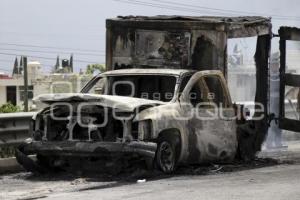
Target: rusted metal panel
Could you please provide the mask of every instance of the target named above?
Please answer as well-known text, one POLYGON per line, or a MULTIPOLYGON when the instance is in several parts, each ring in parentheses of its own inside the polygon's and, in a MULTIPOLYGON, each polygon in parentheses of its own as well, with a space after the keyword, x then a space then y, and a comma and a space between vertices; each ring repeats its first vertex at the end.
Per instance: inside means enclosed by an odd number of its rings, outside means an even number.
POLYGON ((300 75, 298 74, 299 75, 295 74, 291 74, 287 73, 285 75, 285 85, 291 86, 294 87, 300 87, 300 75))
POLYGON ((174 33, 170 31, 144 30, 136 30, 135 32, 128 35, 134 35, 134 41, 128 37, 124 38, 120 36, 116 37, 116 41, 111 43, 115 45, 113 46, 112 61, 112 69, 133 68, 140 68, 142 67, 147 68, 152 67, 163 68, 186 69, 204 70, 213 69, 224 71, 225 65, 224 60, 224 53, 227 45, 226 35, 224 32, 208 31, 202 30, 186 32, 178 32, 174 33))
POLYGON ((197 16, 154 16, 150 17, 146 16, 119 16, 118 18, 112 19, 108 19, 105 26, 109 27, 116 26, 126 28, 124 27, 139 28, 150 30, 156 29, 157 30, 164 30, 168 29, 179 30, 213 30, 217 31, 230 32, 233 37, 233 32, 242 32, 238 34, 243 37, 248 37, 254 34, 255 31, 258 35, 265 34, 269 31, 270 23, 270 18, 266 18, 257 16, 235 17, 225 17, 203 16, 195 17, 197 16))
POLYGON ((279 127, 286 130, 288 130, 298 132, 300 132, 300 127, 299 123, 300 124, 299 120, 292 119, 282 118, 281 120, 280 118, 279 127))
POLYGON ((140 65, 154 66, 158 66, 162 68, 166 66, 173 66, 177 68, 181 66, 188 65, 190 62, 189 57, 190 59, 190 48, 189 48, 191 36, 191 32, 183 32, 185 31, 175 33, 162 31, 142 30, 137 30, 135 36, 135 56, 137 60, 140 65))
POLYGON ((191 68, 195 70, 218 70, 222 71, 225 76, 226 73, 226 68, 227 64, 223 61, 225 61, 227 42, 227 35, 225 32, 221 32, 204 30, 192 30, 192 34, 193 36, 191 40, 191 68))
POLYGON ((259 152, 267 134, 268 128, 268 115, 269 89, 269 57, 271 46, 271 40, 272 36, 269 34, 267 35, 262 35, 257 37, 257 43, 255 55, 256 71, 256 84, 255 103, 261 103, 264 107, 263 112, 256 108, 254 116, 260 116, 262 113, 264 117, 260 120, 257 120, 254 122, 257 133, 255 140, 255 150, 259 152))
POLYGON ((300 29, 295 27, 280 27, 279 32, 280 38, 284 39, 285 40, 289 40, 300 41, 300 29))
POLYGON ((197 18, 197 17, 191 18, 193 17, 171 16, 158 16, 154 17, 140 16, 119 16, 118 18, 110 19, 106 20, 106 27, 116 27, 125 28, 129 27, 133 29, 139 29, 137 28, 148 30, 194 30, 192 29, 208 30, 225 31, 225 26, 224 21, 207 17, 201 17, 197 18))
POLYGON ((153 17, 135 16, 127 16, 107 20, 106 26, 111 36, 107 42, 107 55, 107 68, 110 70, 125 68, 158 67, 159 68, 180 68, 201 70, 214 69, 221 70, 226 77, 227 39, 237 37, 248 37, 260 35, 270 34, 271 26, 270 19, 261 17, 201 17, 179 16, 159 16, 153 17))
POLYGON ((252 22, 246 23, 248 22, 242 23, 241 23, 238 25, 233 25, 229 26, 228 31, 228 38, 232 38, 251 37, 263 35, 267 35, 271 33, 271 28, 272 26, 270 20, 266 19, 262 20, 255 22, 256 21, 252 22))
POLYGON ((279 127, 283 129, 293 131, 300 132, 300 122, 299 120, 291 119, 286 118, 285 113, 285 87, 288 86, 296 87, 300 87, 300 75, 294 74, 286 73, 286 41, 289 40, 296 41, 300 41, 300 29, 295 27, 280 27, 279 31, 280 41, 280 98, 279 127))
MULTIPOLYGON (((280 70, 279 68, 280 74, 280 105, 279 114, 279 118, 281 119, 285 118, 284 117, 285 108, 284 110, 285 103, 285 80, 286 62, 286 40, 282 38, 281 37, 279 42, 280 54, 280 70)), ((281 121, 281 120, 280 119, 279 123, 280 127, 281 121)))
POLYGON ((106 68, 107 66, 106 70, 111 70, 111 67, 109 66, 112 66, 112 53, 113 53, 111 41, 112 41, 112 33, 110 28, 107 28, 106 31, 106 68))

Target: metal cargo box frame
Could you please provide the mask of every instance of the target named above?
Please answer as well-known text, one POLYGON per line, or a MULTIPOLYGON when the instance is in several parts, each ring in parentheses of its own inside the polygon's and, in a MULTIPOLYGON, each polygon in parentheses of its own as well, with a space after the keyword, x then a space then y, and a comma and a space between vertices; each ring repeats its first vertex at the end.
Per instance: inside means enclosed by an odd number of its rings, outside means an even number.
POLYGON ((255 115, 264 114, 264 118, 259 121, 252 121, 240 127, 240 135, 244 135, 249 138, 242 145, 251 145, 253 146, 245 149, 252 149, 255 151, 259 151, 267 133, 268 127, 269 70, 269 58, 271 41, 272 35, 270 18, 252 16, 238 17, 215 17, 167 16, 157 16, 153 17, 139 16, 121 16, 114 19, 107 19, 106 24, 106 66, 107 70, 111 70, 129 68, 174 68, 200 70, 221 70, 227 79, 227 45, 228 39, 257 36, 256 52, 254 56, 256 67, 256 90, 255 101, 264 105, 264 111, 260 111, 256 110, 255 115))

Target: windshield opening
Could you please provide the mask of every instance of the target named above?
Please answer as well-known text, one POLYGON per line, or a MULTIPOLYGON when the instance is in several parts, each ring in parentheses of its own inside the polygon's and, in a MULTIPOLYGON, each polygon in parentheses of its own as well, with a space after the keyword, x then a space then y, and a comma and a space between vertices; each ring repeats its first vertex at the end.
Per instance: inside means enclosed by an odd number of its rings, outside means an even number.
POLYGON ((142 74, 144 75, 133 75, 111 76, 103 77, 94 82, 93 86, 89 87, 91 88, 87 93, 96 94, 104 94, 122 96, 133 97, 168 102, 172 100, 174 95, 177 79, 175 76, 159 75, 148 75, 142 74))

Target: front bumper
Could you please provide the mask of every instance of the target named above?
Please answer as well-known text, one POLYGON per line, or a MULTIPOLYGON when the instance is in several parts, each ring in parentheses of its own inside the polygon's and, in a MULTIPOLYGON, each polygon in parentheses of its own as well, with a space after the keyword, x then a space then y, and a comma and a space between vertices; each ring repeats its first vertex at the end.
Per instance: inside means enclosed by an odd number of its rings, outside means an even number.
POLYGON ((87 157, 110 158, 116 158, 117 156, 136 155, 143 157, 147 160, 153 160, 155 156, 157 145, 156 143, 148 142, 137 141, 125 142, 99 142, 77 141, 63 141, 59 142, 47 141, 32 141, 28 142, 25 142, 19 146, 19 147, 16 151, 16 159, 26 170, 35 172, 39 172, 43 173, 46 171, 27 155, 37 154, 45 156, 59 156, 63 157, 67 156, 76 157, 87 157))
POLYGON ((154 158, 157 146, 156 143, 150 142, 135 141, 127 142, 99 142, 77 141, 62 141, 58 142, 48 141, 31 141, 33 142, 26 143, 22 145, 22 149, 20 149, 23 153, 27 155, 32 154, 51 155, 64 156, 86 156, 107 157, 112 156, 115 154, 128 154, 132 153, 147 157, 154 158))

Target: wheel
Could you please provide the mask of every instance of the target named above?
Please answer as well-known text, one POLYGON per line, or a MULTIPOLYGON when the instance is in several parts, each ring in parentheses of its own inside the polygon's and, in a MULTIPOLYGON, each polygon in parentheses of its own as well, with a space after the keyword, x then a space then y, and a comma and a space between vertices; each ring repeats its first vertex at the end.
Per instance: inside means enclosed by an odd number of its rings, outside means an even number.
POLYGON ((39 165, 33 160, 30 158, 23 152, 24 144, 22 144, 16 149, 15 153, 16 159, 20 165, 22 165, 24 169, 30 172, 37 173, 45 173, 45 169, 39 165))
POLYGON ((163 137, 159 140, 158 145, 158 146, 156 154, 156 164, 159 169, 165 173, 171 173, 175 170, 176 166, 176 162, 177 156, 175 140, 173 140, 169 137, 163 137))

